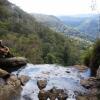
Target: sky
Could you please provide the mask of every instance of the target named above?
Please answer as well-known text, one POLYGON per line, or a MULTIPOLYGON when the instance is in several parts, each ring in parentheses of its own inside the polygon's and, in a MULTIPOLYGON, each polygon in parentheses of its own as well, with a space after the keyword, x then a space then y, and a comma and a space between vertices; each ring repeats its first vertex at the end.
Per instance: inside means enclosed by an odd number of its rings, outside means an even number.
MULTIPOLYGON (((91 1, 93 0, 8 0, 18 6, 25 11, 29 13, 38 13, 52 15, 74 15, 83 14, 94 13, 98 11, 98 10, 91 12, 91 1)), ((97 9, 100 9, 100 0, 97 0, 97 9)))

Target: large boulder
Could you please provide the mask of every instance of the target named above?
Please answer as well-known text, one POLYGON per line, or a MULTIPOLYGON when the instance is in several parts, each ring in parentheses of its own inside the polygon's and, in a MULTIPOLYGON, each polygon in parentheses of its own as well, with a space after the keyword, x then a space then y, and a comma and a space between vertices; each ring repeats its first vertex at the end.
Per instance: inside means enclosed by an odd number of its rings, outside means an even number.
POLYGON ((45 91, 47 90, 41 90, 39 91, 39 95, 38 96, 39 100, 47 100, 49 98, 51 100, 57 100, 55 99, 62 100, 66 100, 68 98, 68 94, 62 89, 58 89, 55 87, 52 88, 52 89, 45 91))
POLYGON ((80 81, 80 84, 84 87, 88 89, 93 87, 98 88, 100 85, 100 79, 93 77, 89 77, 91 78, 85 79, 80 81))
POLYGON ((2 79, 2 84, 0 81, 0 100, 20 100, 21 98, 21 92, 22 90, 21 85, 26 83, 29 79, 29 77, 27 76, 21 75, 23 76, 18 77, 15 75, 12 74, 9 76, 10 77, 5 80, 2 78, 0 78, 1 81, 2 79))
POLYGON ((8 79, 4 80, 6 84, 0 84, 0 100, 20 100, 20 96, 21 92, 22 88, 21 90, 21 83, 19 79, 18 80, 17 76, 13 75, 11 75, 8 79))
POLYGON ((22 87, 16 87, 12 85, 3 85, 5 86, 0 86, 0 100, 20 100, 21 88, 22 87))
POLYGON ((14 57, 10 58, 0 58, 0 64, 1 68, 9 72, 15 71, 16 70, 27 64, 27 62, 28 62, 26 58, 20 57, 14 57), (5 66, 6 66, 6 67, 5 68, 5 66))
POLYGON ((59 100, 66 100, 68 98, 68 94, 64 91, 66 90, 60 89, 55 88, 57 87, 53 87, 52 89, 48 91, 50 100, 55 100, 57 98, 59 100))
POLYGON ((89 90, 87 95, 82 95, 78 96, 76 100, 100 100, 100 78, 94 77, 90 77, 90 78, 82 80, 80 82, 82 86, 89 90))

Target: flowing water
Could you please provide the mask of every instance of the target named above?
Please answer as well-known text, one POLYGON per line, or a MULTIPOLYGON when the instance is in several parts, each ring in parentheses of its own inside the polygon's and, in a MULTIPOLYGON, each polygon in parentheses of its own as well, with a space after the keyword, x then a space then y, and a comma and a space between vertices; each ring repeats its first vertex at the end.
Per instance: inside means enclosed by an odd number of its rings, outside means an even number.
POLYGON ((43 90, 49 90, 53 88, 54 87, 59 88, 57 89, 62 89, 66 91, 68 95, 68 99, 66 100, 76 100, 75 98, 78 93, 83 93, 83 94, 88 92, 89 91, 85 89, 85 88, 80 85, 80 80, 86 78, 88 78, 90 75, 90 70, 88 69, 83 72, 78 72, 80 71, 75 68, 76 67, 71 66, 67 67, 63 67, 58 65, 48 64, 35 65, 31 64, 27 64, 27 66, 19 72, 19 75, 26 75, 31 77, 31 79, 27 82, 25 86, 21 87, 23 88, 23 90, 21 94, 21 100, 39 100, 38 97, 39 89, 37 85, 37 80, 43 79, 47 80, 47 84, 48 83, 45 89, 43 90))

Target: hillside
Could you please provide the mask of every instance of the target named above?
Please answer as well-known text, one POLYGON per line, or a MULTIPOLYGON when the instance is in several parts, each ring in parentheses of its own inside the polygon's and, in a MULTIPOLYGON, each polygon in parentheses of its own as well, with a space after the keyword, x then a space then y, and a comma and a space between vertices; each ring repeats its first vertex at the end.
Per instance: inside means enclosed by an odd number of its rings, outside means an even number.
POLYGON ((64 30, 70 31, 70 29, 65 25, 64 25, 62 21, 55 16, 51 15, 37 14, 32 14, 35 19, 40 23, 43 25, 48 27, 57 32, 65 33, 64 32, 66 31, 64 30))
POLYGON ((62 21, 62 22, 71 27, 76 29, 81 32, 83 32, 83 34, 85 34, 94 39, 95 39, 98 33, 98 15, 86 14, 88 15, 84 15, 70 16, 59 16, 59 17, 62 21))
MULTIPOLYGON (((37 14, 32 14, 35 19, 40 23, 45 26, 48 27, 54 31, 58 32, 63 33, 68 36, 72 37, 81 38, 83 39, 92 41, 93 39, 89 34, 85 34, 85 32, 83 31, 78 30, 77 28, 73 27, 74 26, 73 23, 74 19, 72 18, 67 18, 69 23, 70 24, 66 24, 66 21, 56 17, 56 16, 51 15, 37 14), (71 22, 72 20, 72 24, 71 26, 71 22)), ((80 19, 78 23, 78 18, 77 17, 77 22, 75 24, 79 25, 78 24, 80 23, 81 19, 80 19)), ((83 25, 82 29, 84 27, 83 25)))
POLYGON ((46 26, 43 25, 37 21, 36 21, 34 17, 20 9, 20 8, 13 4, 12 4, 6 0, 0 0, 0 39, 4 40, 4 44, 5 44, 10 47, 11 51, 13 51, 15 56, 20 56, 22 55, 29 59, 31 62, 35 64, 40 63, 54 63, 66 65, 71 65, 80 62, 80 56, 83 51, 91 44, 86 41, 82 41, 80 44, 80 40, 72 39, 74 38, 69 39, 68 37, 61 33, 58 33, 50 29, 46 26), (83 45, 84 44, 86 45, 83 45))

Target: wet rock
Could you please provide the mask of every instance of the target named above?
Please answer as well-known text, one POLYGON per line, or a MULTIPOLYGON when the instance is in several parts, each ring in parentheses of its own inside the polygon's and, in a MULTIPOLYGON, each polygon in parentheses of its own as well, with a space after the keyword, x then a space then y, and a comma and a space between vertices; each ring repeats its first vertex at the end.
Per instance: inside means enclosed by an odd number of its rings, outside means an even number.
POLYGON ((0 58, 0 64, 1 68, 9 72, 15 71, 16 70, 27 64, 27 59, 22 57, 14 57, 10 58, 0 58))
POLYGON ((66 100, 68 97, 67 93, 64 93, 66 92, 62 89, 56 89, 54 86, 52 89, 48 91, 49 96, 50 100, 55 100, 57 98, 59 100, 66 100))
POLYGON ((0 69, 0 85, 5 85, 6 83, 6 79, 10 77, 10 73, 7 72, 7 71, 0 69))
POLYGON ((80 84, 88 89, 88 88, 92 88, 92 87, 100 87, 100 79, 98 79, 94 77, 90 77, 90 78, 83 80, 80 81, 80 84), (88 87, 88 88, 87 87, 88 87))
POLYGON ((8 71, 2 70, 0 67, 0 78, 7 79, 10 75, 10 73, 6 72, 8 71))
POLYGON ((30 78, 29 76, 21 75, 19 78, 19 79, 21 83, 21 85, 25 85, 27 81, 28 82, 30 78))
POLYGON ((20 81, 17 77, 16 75, 11 75, 10 78, 8 78, 6 82, 8 85, 13 85, 11 86, 17 87, 21 86, 21 82, 20 81))
POLYGON ((39 100, 47 100, 48 98, 48 92, 44 90, 40 90, 39 94, 38 95, 39 100))
POLYGON ((84 87, 88 89, 92 87, 94 84, 95 86, 95 82, 96 78, 94 77, 90 77, 92 78, 85 79, 80 81, 80 84, 84 87))
POLYGON ((41 90, 45 88, 47 84, 47 80, 38 80, 37 83, 39 89, 41 90))
POLYGON ((66 73, 70 73, 70 71, 66 71, 66 73))
POLYGON ((66 100, 68 98, 68 94, 66 93, 65 92, 63 89, 58 89, 55 87, 54 87, 51 89, 46 91, 44 90, 40 90, 38 97, 39 97, 39 100, 47 100, 49 98, 51 100, 57 100, 55 99, 60 100, 66 100))

